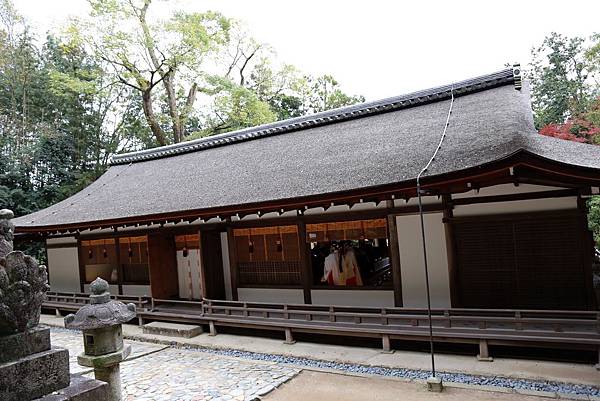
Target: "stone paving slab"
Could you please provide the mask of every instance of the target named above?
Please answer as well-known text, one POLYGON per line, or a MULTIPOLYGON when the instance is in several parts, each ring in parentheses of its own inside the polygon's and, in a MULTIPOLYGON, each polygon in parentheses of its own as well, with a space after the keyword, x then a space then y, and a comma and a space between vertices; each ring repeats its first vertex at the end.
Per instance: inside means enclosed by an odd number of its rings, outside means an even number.
MULTIPOLYGON (((252 400, 269 392, 298 374, 300 369, 289 367, 283 364, 259 361, 251 361, 189 349, 174 348, 153 344, 134 341, 126 341, 132 348, 132 356, 121 364, 121 372, 123 392, 123 401, 241 401, 252 400)), ((77 364, 76 357, 83 349, 83 341, 79 332, 62 329, 53 328, 51 332, 52 345, 69 349, 71 373, 89 370, 77 364)), ((86 377, 93 378, 93 373, 87 373, 86 377)))
MULTIPOLYGON (((64 329, 51 328, 51 342, 52 346, 65 348, 69 350, 69 358, 71 373, 83 373, 91 369, 77 364, 77 356, 83 352, 83 337, 80 332, 64 329)), ((125 344, 131 345, 132 349, 129 359, 137 358, 160 350, 166 347, 163 345, 154 344, 135 341, 125 340, 125 344)))
POLYGON ((158 401, 175 400, 182 401, 211 400, 215 401, 234 400, 238 401, 253 400, 258 396, 266 393, 295 376, 300 371, 280 364, 248 361, 214 355, 194 350, 169 348, 160 352, 131 361, 123 363, 121 367, 121 375, 123 382, 123 401, 158 401))

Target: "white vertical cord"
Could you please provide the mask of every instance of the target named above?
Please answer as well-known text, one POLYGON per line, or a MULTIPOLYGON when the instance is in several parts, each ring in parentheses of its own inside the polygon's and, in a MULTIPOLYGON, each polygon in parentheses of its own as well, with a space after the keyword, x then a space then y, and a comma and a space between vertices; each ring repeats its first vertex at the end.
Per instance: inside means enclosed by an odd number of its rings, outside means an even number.
POLYGON ((427 171, 433 162, 439 151, 445 138, 449 122, 453 107, 454 99, 453 87, 452 86, 450 92, 451 96, 451 100, 446 120, 441 138, 435 151, 424 168, 418 173, 416 180, 417 193, 419 209, 422 241, 425 276, 426 284, 427 306, 428 312, 429 334, 431 361, 431 365, 432 377, 436 378, 434 349, 432 320, 431 303, 429 277, 425 233, 420 181, 421 176, 427 171))

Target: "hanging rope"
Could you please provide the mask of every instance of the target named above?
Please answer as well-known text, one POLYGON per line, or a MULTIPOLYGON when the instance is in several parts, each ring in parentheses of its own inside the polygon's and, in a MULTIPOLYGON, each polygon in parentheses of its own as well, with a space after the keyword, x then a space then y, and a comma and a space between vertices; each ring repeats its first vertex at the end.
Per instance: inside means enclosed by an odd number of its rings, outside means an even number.
POLYGON ((422 201, 422 193, 420 183, 421 176, 428 170, 438 153, 446 136, 448 126, 453 107, 454 99, 453 86, 450 90, 451 100, 446 120, 440 140, 436 149, 426 165, 418 174, 416 180, 417 193, 420 219, 423 253, 425 276, 428 314, 429 334, 431 361, 431 365, 432 377, 436 378, 433 333, 431 303, 430 290, 426 242, 422 201))

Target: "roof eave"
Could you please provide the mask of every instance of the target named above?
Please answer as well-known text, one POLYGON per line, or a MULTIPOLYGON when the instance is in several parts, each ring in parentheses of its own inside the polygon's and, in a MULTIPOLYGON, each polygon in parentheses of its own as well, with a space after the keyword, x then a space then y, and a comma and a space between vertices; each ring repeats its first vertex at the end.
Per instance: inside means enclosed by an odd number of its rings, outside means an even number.
MULTIPOLYGON (((18 233, 61 232, 116 227, 126 225, 146 224, 183 221, 190 222, 199 219, 221 218, 238 215, 260 214, 326 206, 332 204, 353 204, 375 200, 400 199, 412 194, 416 189, 415 178, 396 183, 315 195, 220 207, 181 211, 84 222, 55 225, 27 226, 17 226, 18 233)), ((502 172, 509 174, 509 169, 518 165, 526 165, 556 175, 587 180, 591 184, 600 185, 600 169, 570 165, 544 157, 523 148, 496 160, 477 166, 442 174, 423 177, 422 188, 433 190, 443 186, 474 181, 479 177, 489 176, 495 173, 502 172)))

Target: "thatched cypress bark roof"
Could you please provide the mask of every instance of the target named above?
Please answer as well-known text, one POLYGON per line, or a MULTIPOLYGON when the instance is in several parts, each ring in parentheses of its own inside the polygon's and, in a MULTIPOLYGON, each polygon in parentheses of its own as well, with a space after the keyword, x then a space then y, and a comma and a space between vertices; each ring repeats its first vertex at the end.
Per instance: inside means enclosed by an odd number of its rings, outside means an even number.
POLYGON ((407 95, 371 102, 180 144, 115 156, 108 171, 84 190, 51 207, 14 220, 18 228, 31 229, 101 222, 186 211, 196 211, 245 205, 338 193, 414 180, 435 149, 446 120, 452 88, 455 96, 454 107, 443 148, 428 173, 429 178, 491 163, 522 151, 570 165, 600 169, 600 148, 541 136, 535 132, 527 84, 522 89, 520 76, 515 76, 511 68, 496 73, 407 95))

